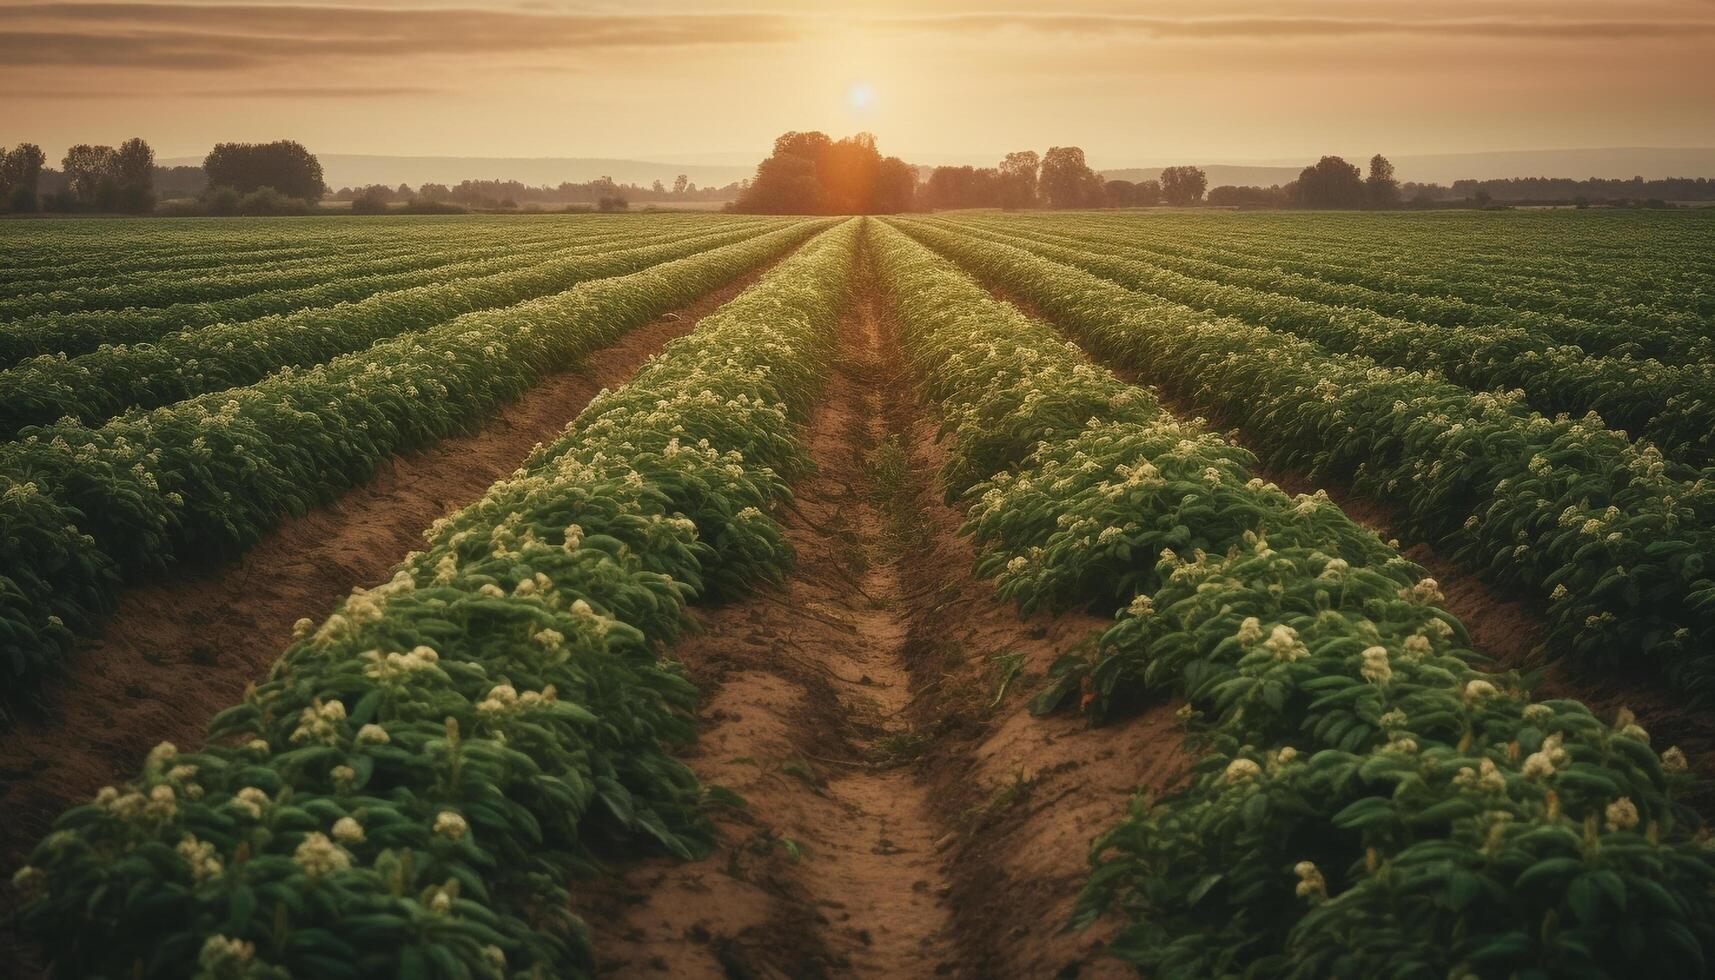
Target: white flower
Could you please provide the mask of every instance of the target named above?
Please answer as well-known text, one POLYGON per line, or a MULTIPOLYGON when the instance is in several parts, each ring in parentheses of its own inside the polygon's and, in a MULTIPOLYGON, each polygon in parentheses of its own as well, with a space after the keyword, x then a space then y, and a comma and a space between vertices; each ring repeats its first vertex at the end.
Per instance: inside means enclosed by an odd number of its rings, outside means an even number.
POLYGON ((1539 725, 1553 718, 1554 714, 1553 709, 1546 705, 1538 703, 1533 703, 1525 707, 1522 711, 1522 716, 1524 720, 1534 725, 1539 725))
POLYGON ((503 590, 497 585, 493 583, 487 583, 480 587, 479 592, 483 596, 495 598, 502 598, 505 594, 503 590))
POLYGON ((359 730, 356 737, 359 743, 368 744, 386 744, 390 741, 390 737, 386 730, 380 725, 371 723, 363 725, 359 730))
POLYGON ((345 816, 336 821, 332 828, 332 835, 335 840, 344 843, 353 843, 363 841, 365 836, 364 829, 357 820, 349 816, 345 816))
POLYGON ((1258 642, 1263 637, 1260 621, 1257 617, 1248 617, 1242 622, 1236 637, 1241 644, 1249 645, 1258 642))
POLYGON ((1549 754, 1539 751, 1528 756, 1525 760, 1522 767, 1522 774, 1528 780, 1535 781, 1555 774, 1556 768, 1549 754))
POLYGON ((1277 624, 1264 644, 1265 649, 1269 650, 1278 661, 1292 662, 1309 655, 1308 649, 1299 639, 1296 630, 1283 624, 1277 624))
POLYGON ((1249 781, 1261 775, 1261 767, 1256 763, 1248 758, 1234 758, 1225 769, 1224 777, 1229 784, 1235 785, 1249 781))
POLYGON ((255 738, 246 743, 246 748, 250 751, 263 755, 267 755, 271 750, 269 743, 265 740, 260 738, 255 738))
POLYGON ((1433 578, 1424 578, 1412 586, 1399 590, 1399 597, 1408 601, 1426 605, 1444 602, 1445 597, 1439 589, 1437 581, 1433 578))
POLYGON ((1383 729, 1392 729, 1403 728, 1409 721, 1407 714, 1401 709, 1395 708, 1385 713, 1378 718, 1377 723, 1383 729))
POLYGON ((1672 774, 1683 773, 1689 770, 1688 759, 1678 746, 1673 746, 1664 751, 1661 756, 1661 760, 1663 771, 1672 774))
POLYGON ((260 818, 264 808, 271 804, 271 800, 265 792, 255 787, 246 787, 238 792, 227 804, 253 820, 260 818))
POLYGON ((1360 669, 1361 676, 1367 681, 1379 685, 1386 685, 1391 679, 1392 673, 1386 648, 1378 645, 1366 648, 1361 655, 1363 663, 1360 669))
POLYGON ((1153 611, 1153 603, 1150 594, 1137 594, 1127 608, 1128 613, 1136 618, 1150 615, 1153 611))
POLYGON ((349 854, 335 844, 324 833, 312 832, 306 836, 294 852, 293 860, 312 881, 317 881, 331 872, 347 870, 351 863, 349 854))
POLYGON ((171 786, 163 784, 152 788, 149 794, 149 799, 144 808, 145 814, 160 819, 169 819, 175 815, 177 811, 175 789, 171 786))
POLYGON ((251 942, 214 934, 206 940, 199 953, 198 964, 206 974, 218 977, 222 976, 241 975, 254 958, 255 948, 251 942))
POLYGON ((433 833, 455 841, 460 839, 468 832, 468 825, 465 819, 459 814, 450 810, 443 810, 437 815, 433 828, 433 833))
POLYGON ((1636 826, 1639 821, 1639 812, 1629 797, 1621 797, 1606 807, 1604 814, 1606 826, 1611 831, 1627 830, 1636 826))
POLYGON ((330 771, 330 777, 338 789, 347 790, 352 787, 356 779, 356 772, 352 767, 344 765, 334 766, 330 771))
POLYGON ((1468 703, 1475 703, 1485 698, 1495 696, 1498 692, 1494 685, 1488 681, 1480 679, 1473 679, 1466 684, 1463 693, 1464 700, 1468 703))
POLYGON ((41 894, 47 883, 47 875, 42 869, 26 865, 15 872, 11 879, 13 886, 23 893, 26 901, 30 901, 41 894))
POLYGON ((1009 560, 1006 566, 1006 572, 1010 574, 1017 574, 1027 568, 1029 563, 1027 558, 1023 556, 1016 556, 1009 560))
POLYGON ((215 848, 212 843, 199 841, 194 835, 186 835, 177 846, 177 852, 190 868, 194 879, 199 883, 219 875, 222 870, 222 862, 215 856, 215 848))
POLYGON ((1300 861, 1294 868, 1295 873, 1300 879, 1295 890, 1298 897, 1309 899, 1325 899, 1327 895, 1325 879, 1315 864, 1309 861, 1300 861))
POLYGON ((1558 601, 1566 598, 1570 592, 1564 584, 1557 584, 1551 593, 1551 600, 1558 601))
POLYGON ((150 772, 159 771, 164 765, 172 760, 179 753, 176 747, 172 742, 164 741, 154 747, 148 754, 145 764, 146 770, 150 772))

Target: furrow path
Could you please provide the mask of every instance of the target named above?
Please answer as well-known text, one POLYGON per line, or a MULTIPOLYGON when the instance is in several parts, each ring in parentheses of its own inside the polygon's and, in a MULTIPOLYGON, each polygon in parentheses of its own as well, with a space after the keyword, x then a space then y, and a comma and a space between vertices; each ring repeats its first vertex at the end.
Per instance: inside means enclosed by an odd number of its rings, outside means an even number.
POLYGON ((1024 708, 1027 693, 1058 654, 1081 642, 1105 621, 1077 614, 1023 620, 970 570, 975 556, 937 482, 936 421, 918 405, 893 335, 885 300, 860 269, 858 299, 842 325, 836 368, 806 435, 817 469, 782 518, 797 564, 786 581, 700 615, 700 629, 672 649, 704 694, 702 736, 686 760, 704 782, 735 791, 746 803, 720 812, 721 848, 702 862, 653 861, 621 869, 619 878, 591 883, 578 906, 596 934, 602 975, 625 977, 860 977, 1125 976, 1121 965, 1100 955, 1108 934, 1100 927, 1070 934, 1063 929, 1086 873, 1088 841, 1123 814, 1135 789, 1170 789, 1184 768, 1170 704, 1121 725, 1096 730, 1073 718, 1032 719, 1024 708))

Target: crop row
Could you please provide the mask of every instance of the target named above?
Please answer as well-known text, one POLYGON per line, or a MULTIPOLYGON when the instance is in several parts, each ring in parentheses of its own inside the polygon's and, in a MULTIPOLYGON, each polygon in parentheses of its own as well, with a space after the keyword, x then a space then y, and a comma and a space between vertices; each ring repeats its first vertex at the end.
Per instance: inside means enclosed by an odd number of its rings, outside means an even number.
POLYGON ((1035 305, 1100 352, 1229 419, 1261 445, 1273 447, 1270 463, 1316 475, 1350 477, 1356 491, 1399 504, 1407 533, 1445 544, 1458 560, 1506 585, 1546 599, 1551 648, 1603 663, 1650 667, 1701 698, 1715 685, 1715 584, 1715 480, 1667 463, 1653 447, 1638 445, 1590 420, 1549 420, 1503 395, 1478 394, 1423 374, 1381 367, 1366 358, 1329 354, 1307 340, 1169 303, 1029 252, 912 221, 907 230, 980 277, 1035 305))
MULTIPOLYGON (((1513 264, 1467 268, 1432 263, 1419 251, 1421 261, 1408 272, 1387 268, 1377 249, 1410 256, 1395 244, 1313 243, 1290 242, 1259 228, 1245 234, 1198 239, 1171 234, 1140 234, 1137 225, 1094 218, 1077 224, 1077 232, 1129 233, 1121 236, 1126 247, 1138 249, 1186 274, 1226 280, 1245 276, 1261 288, 1334 304, 1359 306, 1391 315, 1448 326, 1522 326, 1600 354, 1621 353, 1677 359, 1688 340, 1703 340, 1708 327, 1694 311, 1656 308, 1648 304, 1663 298, 1681 301, 1692 298, 1644 285, 1621 287, 1611 283, 1607 267, 1599 274, 1601 299, 1567 295, 1592 273, 1561 267, 1556 275, 1533 279, 1528 286, 1501 284, 1515 270, 1513 264), (1424 265, 1434 265, 1435 275, 1422 271, 1424 265)), ((1361 220, 1399 223, 1410 218, 1369 216, 1361 220)), ((1551 239, 1531 243, 1545 252, 1552 248, 1551 239)), ((1053 228, 1052 221, 1036 227, 1053 228)))
MULTIPOLYGON (((166 274, 184 276, 266 274, 281 268, 288 269, 327 261, 331 258, 351 256, 367 259, 395 251, 394 243, 373 241, 338 244, 319 242, 304 242, 224 256, 204 245, 181 254, 155 255, 130 261, 103 253, 98 257, 67 258, 63 263, 49 267, 0 270, 0 296, 11 299, 32 294, 105 286, 147 283, 166 274)), ((445 240, 443 235, 426 235, 422 238, 445 240)), ((423 249, 423 241, 418 239, 413 247, 423 249)))
POLYGON ((762 235, 623 276, 586 282, 564 292, 493 311, 476 312, 303 371, 284 371, 250 387, 209 394, 91 429, 71 424, 45 427, 0 448, 0 655, 9 678, 7 693, 20 696, 69 649, 73 630, 86 629, 111 603, 122 580, 182 561, 227 557, 245 549, 287 514, 300 513, 367 478, 381 461, 475 425, 495 407, 524 393, 540 376, 733 279, 803 241, 820 225, 801 221, 762 235))
POLYGON ((412 229, 436 229, 450 237, 479 238, 490 231, 481 225, 495 219, 426 217, 402 219, 401 223, 352 222, 342 217, 305 218, 278 218, 256 223, 233 222, 225 218, 180 220, 64 218, 7 229, 10 260, 0 275, 0 282, 57 275, 81 275, 106 269, 121 272, 161 269, 193 268, 209 259, 245 261, 286 251, 387 243, 408 220, 412 229))
POLYGON ((787 496, 786 481, 810 466, 796 431, 823 375, 852 264, 856 224, 828 232, 652 360, 629 384, 594 401, 559 440, 474 504, 432 527, 426 551, 412 555, 387 585, 355 594, 319 626, 308 621, 267 680, 212 723, 210 745, 196 753, 156 748, 139 778, 65 814, 17 880, 34 894, 20 920, 69 974, 150 977, 487 978, 590 975, 590 940, 570 909, 568 885, 617 853, 658 851, 689 857, 707 850, 706 793, 665 750, 692 738, 694 690, 660 649, 685 627, 685 602, 781 575, 790 553, 768 510, 787 496))
POLYGON ((156 272, 124 278, 111 275, 59 282, 47 290, 25 293, 15 291, 0 300, 0 320, 46 315, 218 301, 260 292, 291 289, 386 272, 409 271, 426 263, 443 264, 501 255, 520 249, 538 251, 602 240, 621 240, 641 234, 684 233, 715 222, 692 227, 670 215, 642 217, 629 226, 578 223, 524 225, 503 240, 485 239, 460 240, 437 228, 400 229, 393 239, 367 244, 361 252, 316 256, 270 263, 262 267, 228 266, 164 276, 156 272))
POLYGON ((1410 284, 1430 287, 1400 291, 1437 292, 1600 322, 1619 320, 1655 324, 1686 323, 1684 315, 1706 317, 1715 311, 1715 270, 1705 261, 1712 227, 1697 214, 1591 213, 1582 214, 1516 213, 1505 215, 1441 212, 1427 215, 1322 214, 1175 214, 1169 222, 1150 221, 1149 235, 1166 243, 1240 248, 1264 258, 1273 255, 1314 260, 1317 274, 1355 277, 1362 285, 1377 270, 1407 277, 1410 284))
POLYGON ((506 306, 570 288, 580 281, 623 274, 760 233, 758 226, 718 227, 705 234, 642 235, 616 241, 605 240, 529 254, 523 263, 509 258, 498 270, 484 261, 464 268, 480 274, 455 276, 445 268, 429 284, 375 293, 361 300, 228 324, 217 324, 167 336, 147 345, 106 347, 73 358, 39 357, 0 373, 0 435, 12 435, 25 427, 67 418, 94 425, 133 407, 151 408, 201 394, 249 384, 283 367, 307 367, 392 336, 415 331, 469 312, 506 306))
POLYGON ((529 239, 506 254, 484 259, 469 259, 447 266, 428 253, 419 258, 415 270, 352 276, 343 271, 344 263, 334 258, 326 261, 327 282, 299 288, 263 291, 221 300, 184 302, 156 308, 143 307, 29 317, 11 324, 0 335, 0 362, 11 363, 46 354, 79 354, 104 346, 151 342, 174 332, 226 322, 235 322, 358 300, 385 291, 439 283, 522 268, 545 256, 579 245, 579 241, 560 242, 549 237, 540 241, 529 239))
POLYGON ((1673 797, 1688 781, 1678 749, 1658 754, 1630 717, 1606 725, 1573 700, 1533 702, 1513 678, 1479 673, 1462 624, 1442 607, 1438 585, 1319 495, 1290 496, 1249 474, 1250 454, 1167 414, 1144 389, 1126 385, 918 244, 892 231, 878 237, 880 276, 896 297, 907 355, 956 436, 946 475, 970 506, 966 528, 985 551, 977 567, 1024 608, 1088 604, 1120 612, 1092 659, 1066 658, 1035 708, 1050 711, 1073 697, 1104 720, 1165 691, 1188 702, 1181 715, 1200 757, 1185 785, 1159 800, 1140 795, 1130 816, 1095 841, 1080 922, 1119 909, 1130 923, 1108 949, 1159 977, 1496 976, 1702 975, 1715 944, 1715 852, 1693 836, 1696 816, 1673 797))
MULTIPOLYGON (((1677 366, 1650 359, 1590 357, 1580 347, 1558 343, 1541 331, 1524 328, 1470 327, 1450 328, 1394 318, 1360 308, 1309 301, 1243 284, 1247 277, 1235 274, 1230 281, 1180 275, 1153 259, 1146 261, 1083 241, 1083 234, 1053 237, 1069 246, 995 230, 986 235, 1176 303, 1303 336, 1333 351, 1356 353, 1390 366, 1437 370, 1459 385, 1491 391, 1523 390, 1527 404, 1546 415, 1599 413, 1607 423, 1656 444, 1668 457, 1701 467, 1715 461, 1715 344, 1707 344, 1703 362, 1677 366)), ((1614 325, 1615 333, 1636 332, 1614 325)))

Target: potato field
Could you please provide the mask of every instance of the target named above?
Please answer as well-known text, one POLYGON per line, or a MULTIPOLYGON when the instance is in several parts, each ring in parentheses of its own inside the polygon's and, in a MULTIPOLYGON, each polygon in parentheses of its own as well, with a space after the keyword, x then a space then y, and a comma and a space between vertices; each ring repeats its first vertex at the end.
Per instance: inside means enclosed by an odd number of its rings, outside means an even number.
POLYGON ((0 901, 0 975, 53 978, 1083 977, 1412 978, 1715 976, 1715 503, 1715 222, 1710 211, 1230 212, 978 212, 845 219, 673 214, 19 220, 0 224, 0 837, 11 887, 0 901))

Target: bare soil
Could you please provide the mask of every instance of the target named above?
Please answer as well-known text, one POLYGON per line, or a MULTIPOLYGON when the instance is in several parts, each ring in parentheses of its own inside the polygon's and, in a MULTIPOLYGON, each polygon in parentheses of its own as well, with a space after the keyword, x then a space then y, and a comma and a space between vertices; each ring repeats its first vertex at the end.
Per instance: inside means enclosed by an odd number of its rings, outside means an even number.
POLYGON ((1122 816, 1135 789, 1171 787, 1184 765, 1169 705, 1124 725, 1094 730, 1075 718, 1029 718, 1024 693, 1058 655, 1104 623, 1078 614, 1024 622, 970 571, 975 552, 957 533, 959 512, 941 503, 933 422, 919 414, 880 298, 867 286, 841 328, 839 363, 806 434, 819 469, 781 516, 798 561, 785 582, 699 616, 702 629, 673 649, 704 693, 703 735, 685 760, 704 781, 737 791, 749 806, 719 814, 720 853, 701 862, 646 861, 588 889, 579 904, 597 939, 604 973, 616 976, 761 977, 1102 976, 1127 972, 1099 955, 1107 932, 1062 930, 1087 871, 1088 841, 1122 816))
MULTIPOLYGON (((364 483, 323 508, 285 522, 234 563, 178 570, 159 581, 129 587, 99 636, 83 644, 65 673, 45 686, 40 706, 0 733, 0 862, 10 875, 60 812, 105 786, 131 777, 148 749, 165 739, 187 750, 201 744, 208 719, 239 700, 247 685, 260 679, 290 641, 295 620, 324 613, 353 588, 382 582, 409 551, 422 545, 422 532, 436 519, 477 499, 492 483, 513 471, 535 445, 556 436, 598 391, 624 382, 648 357, 761 276, 761 269, 691 305, 632 332, 579 364, 545 378, 520 400, 498 410, 477 431, 395 459, 364 483)), ((8 932, 0 927, 0 963, 10 956, 8 932)), ((11 902, 7 888, 0 912, 11 902)))

